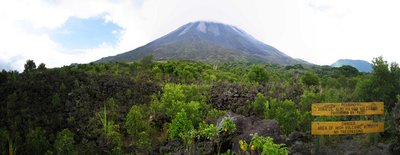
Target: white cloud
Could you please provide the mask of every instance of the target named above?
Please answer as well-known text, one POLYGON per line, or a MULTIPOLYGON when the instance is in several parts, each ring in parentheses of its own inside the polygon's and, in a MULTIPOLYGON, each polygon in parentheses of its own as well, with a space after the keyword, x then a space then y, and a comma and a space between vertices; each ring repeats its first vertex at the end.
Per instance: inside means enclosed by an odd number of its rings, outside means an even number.
POLYGON ((386 60, 400 62, 400 47, 397 42, 400 35, 399 23, 400 10, 396 8, 400 3, 395 0, 306 0, 298 1, 286 0, 282 1, 258 0, 205 0, 199 1, 189 0, 62 0, 6 0, 0 2, 0 18, 2 22, 0 26, 0 64, 0 68, 11 68, 21 70, 26 59, 33 59, 38 63, 42 62, 51 68, 76 63, 87 63, 105 56, 113 55, 134 49, 164 35, 186 23, 199 20, 210 20, 234 25, 244 30, 258 39, 279 49, 290 56, 303 59, 316 64, 331 64, 336 60, 342 58, 361 59, 369 61, 374 57, 383 55, 386 60), (52 40, 44 29, 56 29, 60 27, 71 17, 87 18, 104 15, 106 22, 114 22, 124 29, 120 39, 116 46, 101 45, 92 49, 83 49, 72 52, 68 52, 58 43, 52 40))

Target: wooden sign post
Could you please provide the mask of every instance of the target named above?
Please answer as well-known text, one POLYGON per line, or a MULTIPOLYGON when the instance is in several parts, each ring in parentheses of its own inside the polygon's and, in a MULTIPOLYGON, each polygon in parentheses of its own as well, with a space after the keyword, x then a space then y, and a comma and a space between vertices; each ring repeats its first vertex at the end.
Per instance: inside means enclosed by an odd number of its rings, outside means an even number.
POLYGON ((316 103, 312 104, 312 115, 317 117, 317 122, 312 122, 311 127, 311 135, 317 135, 317 146, 315 154, 319 154, 319 136, 324 135, 333 135, 354 134, 377 133, 384 131, 384 122, 375 122, 370 120, 364 121, 348 121, 326 122, 319 122, 319 116, 343 116, 366 115, 380 115, 384 113, 384 102, 358 102, 356 103, 316 103))

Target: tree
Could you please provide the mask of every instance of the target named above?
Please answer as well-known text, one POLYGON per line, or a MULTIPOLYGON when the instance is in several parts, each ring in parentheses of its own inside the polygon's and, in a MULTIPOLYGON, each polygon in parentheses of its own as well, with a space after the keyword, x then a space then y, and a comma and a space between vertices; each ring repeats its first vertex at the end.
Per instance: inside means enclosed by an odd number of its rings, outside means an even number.
POLYGON ((253 111, 257 114, 255 115, 262 116, 266 106, 265 102, 266 104, 267 99, 263 94, 259 93, 258 93, 255 99, 256 100, 252 103, 252 107, 253 111))
POLYGON ((130 110, 126 118, 125 124, 125 128, 127 129, 128 134, 134 138, 134 139, 138 138, 139 134, 144 131, 147 131, 149 127, 148 120, 144 119, 146 118, 146 114, 141 107, 137 106, 138 105, 133 105, 130 110))
POLYGON ((143 67, 148 69, 153 67, 153 62, 154 56, 152 55, 147 55, 142 58, 141 63, 143 66, 143 67))
POLYGON ((359 71, 355 68, 349 65, 344 65, 338 68, 334 68, 338 70, 339 74, 344 76, 347 77, 353 77, 359 75, 359 71))
POLYGON ((265 84, 269 79, 269 74, 267 70, 263 67, 259 65, 256 65, 252 66, 247 76, 248 76, 249 80, 255 82, 259 83, 260 84, 265 84))
POLYGON ((319 85, 319 79, 318 75, 312 72, 308 72, 306 73, 305 73, 301 79, 302 83, 306 85, 307 86, 315 86, 319 85))
POLYGON ((383 56, 381 56, 376 58, 371 62, 373 63, 372 68, 373 68, 371 80, 372 87, 374 88, 372 93, 375 95, 375 99, 374 97, 373 100, 380 101, 384 101, 387 106, 389 111, 393 108, 395 103, 396 103, 396 97, 400 92, 400 71, 399 67, 397 63, 393 63, 389 66, 388 62, 383 60, 383 56))
POLYGON ((30 60, 27 60, 25 65, 24 66, 24 72, 28 72, 32 71, 36 69, 36 65, 34 61, 29 59, 30 60))
POLYGON ((40 63, 37 69, 41 71, 46 70, 47 69, 44 63, 40 63))

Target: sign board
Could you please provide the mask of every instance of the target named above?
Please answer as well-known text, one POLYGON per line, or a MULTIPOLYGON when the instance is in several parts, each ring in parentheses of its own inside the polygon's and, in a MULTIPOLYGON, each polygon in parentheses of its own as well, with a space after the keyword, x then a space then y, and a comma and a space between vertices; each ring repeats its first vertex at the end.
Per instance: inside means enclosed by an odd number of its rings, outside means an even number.
POLYGON ((384 122, 363 121, 345 121, 341 122, 312 122, 311 127, 311 131, 312 135, 328 135, 347 134, 353 134, 370 133, 374 133, 383 132, 384 130, 384 122))
POLYGON ((339 116, 358 115, 376 115, 383 114, 384 112, 384 103, 382 102, 359 102, 355 103, 316 103, 312 104, 312 115, 315 116, 339 116))

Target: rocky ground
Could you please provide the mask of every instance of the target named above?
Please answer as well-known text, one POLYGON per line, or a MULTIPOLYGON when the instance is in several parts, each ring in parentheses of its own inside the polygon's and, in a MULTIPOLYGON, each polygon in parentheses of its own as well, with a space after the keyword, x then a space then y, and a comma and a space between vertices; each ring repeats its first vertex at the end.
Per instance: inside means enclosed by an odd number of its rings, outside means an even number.
MULTIPOLYGON (((285 143, 289 150, 289 154, 298 155, 311 155, 316 153, 314 152, 315 146, 315 138, 309 132, 305 133, 296 131, 285 137, 281 132, 278 121, 272 120, 266 120, 255 117, 248 117, 230 112, 227 115, 233 119, 236 125, 237 129, 234 135, 233 135, 228 138, 224 137, 224 144, 222 149, 231 149, 235 152, 241 152, 238 144, 239 140, 251 141, 252 135, 256 134, 264 136, 269 136, 274 138, 275 143, 285 143)), ((390 144, 380 143, 372 144, 371 137, 373 136, 364 134, 356 135, 325 136, 320 139, 320 155, 400 155, 400 103, 393 110, 393 118, 395 122, 397 136, 397 142, 390 144)), ((199 154, 212 154, 216 151, 212 144, 209 141, 199 142, 196 152, 199 154)), ((184 154, 180 149, 182 145, 179 141, 173 141, 161 147, 161 152, 171 152, 173 150, 180 150, 175 153, 177 154, 184 154)), ((217 122, 223 118, 221 117, 217 122)))

